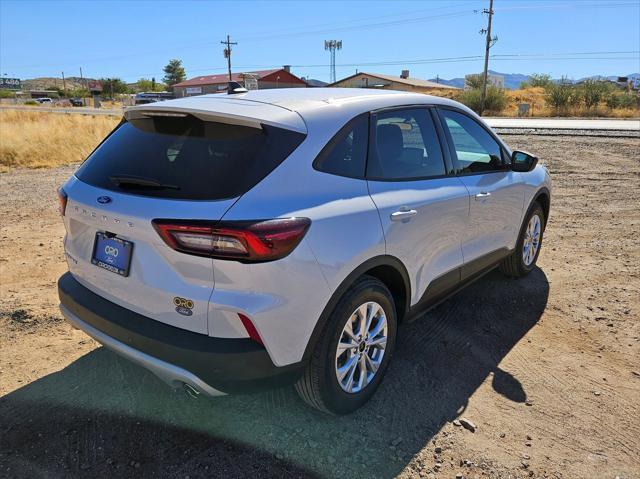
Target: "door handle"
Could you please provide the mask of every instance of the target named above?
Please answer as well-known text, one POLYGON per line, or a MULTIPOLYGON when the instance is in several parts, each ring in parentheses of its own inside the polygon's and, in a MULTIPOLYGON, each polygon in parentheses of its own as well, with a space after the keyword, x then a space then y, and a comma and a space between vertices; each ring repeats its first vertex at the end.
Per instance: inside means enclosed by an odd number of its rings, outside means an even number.
POLYGON ((406 220, 416 215, 417 215, 417 211, 412 209, 408 210, 400 210, 393 213, 390 216, 391 221, 399 221, 406 220))
POLYGON ((475 195, 475 198, 478 202, 478 200, 482 200, 487 198, 491 196, 491 194, 492 193, 483 191, 475 195))

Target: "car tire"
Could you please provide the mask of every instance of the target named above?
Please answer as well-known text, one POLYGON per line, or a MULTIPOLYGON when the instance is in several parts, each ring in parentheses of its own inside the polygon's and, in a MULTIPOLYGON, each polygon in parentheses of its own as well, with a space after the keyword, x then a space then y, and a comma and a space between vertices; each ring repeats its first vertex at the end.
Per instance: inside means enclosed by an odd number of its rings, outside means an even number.
POLYGON ((545 217, 543 209, 539 203, 535 202, 530 208, 522 225, 515 251, 501 262, 500 269, 505 276, 514 277, 522 277, 530 273, 535 267, 542 245, 543 236, 545 225, 545 217))
POLYGON ((368 276, 364 276, 350 287, 340 300, 329 318, 321 336, 313 351, 309 362, 302 376, 294 386, 302 399, 311 406, 321 411, 334 415, 348 414, 359 408, 373 396, 381 381, 394 351, 397 328, 397 321, 394 300, 387 287, 378 279, 368 276), (364 334, 367 324, 359 321, 365 314, 370 317, 368 332, 364 334), (386 339, 382 350, 382 338, 386 339), (348 344, 354 347, 344 347, 348 344), (376 329, 383 331, 376 333, 376 329))

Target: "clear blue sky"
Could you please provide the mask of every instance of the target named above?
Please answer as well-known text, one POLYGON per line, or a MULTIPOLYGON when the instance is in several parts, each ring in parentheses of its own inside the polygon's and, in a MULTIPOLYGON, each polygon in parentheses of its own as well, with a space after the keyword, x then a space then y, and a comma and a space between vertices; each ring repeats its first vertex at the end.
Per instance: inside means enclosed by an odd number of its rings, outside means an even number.
MULTIPOLYGON (((229 34, 238 42, 233 54, 234 70, 244 71, 292 64, 294 74, 325 80, 329 78, 329 55, 324 49, 324 39, 342 39, 344 48, 337 53, 337 78, 361 71, 397 74, 405 67, 417 78, 451 78, 482 70, 481 58, 459 59, 484 55, 484 43, 478 31, 486 25, 486 16, 473 11, 488 7, 489 0, 269 2, 147 1, 108 2, 0 0, 0 74, 24 79, 45 76, 78 76, 82 66, 85 77, 117 76, 131 83, 142 77, 161 79, 163 66, 173 57, 183 60, 188 77, 225 72, 226 64, 219 41, 229 34)), ((491 70, 509 73, 549 73, 556 77, 565 75, 575 79, 592 75, 622 75, 640 71, 640 0, 495 0, 493 32, 499 38, 492 50, 491 70)))

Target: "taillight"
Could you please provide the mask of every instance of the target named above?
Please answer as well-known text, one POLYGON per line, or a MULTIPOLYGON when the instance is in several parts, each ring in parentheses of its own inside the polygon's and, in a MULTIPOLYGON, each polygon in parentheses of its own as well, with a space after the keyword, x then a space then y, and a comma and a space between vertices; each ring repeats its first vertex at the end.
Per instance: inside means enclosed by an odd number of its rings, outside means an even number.
POLYGON ((66 215, 65 214, 68 196, 61 186, 57 189, 57 193, 59 201, 59 211, 62 216, 66 215))
POLYGON ((286 218, 279 219, 252 221, 229 221, 211 222, 191 220, 169 220, 159 219, 153 220, 153 226, 162 238, 171 248, 185 253, 222 259, 256 262, 273 261, 284 257, 291 253, 303 238, 311 222, 308 218, 286 218))

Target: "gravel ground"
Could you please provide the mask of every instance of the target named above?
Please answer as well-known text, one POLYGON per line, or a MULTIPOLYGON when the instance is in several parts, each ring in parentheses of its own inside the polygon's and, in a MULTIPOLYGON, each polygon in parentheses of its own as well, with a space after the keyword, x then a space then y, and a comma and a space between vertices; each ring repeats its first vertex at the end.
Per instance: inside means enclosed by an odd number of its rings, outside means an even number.
POLYGON ((330 418, 305 407, 290 387, 256 395, 194 400, 171 390, 149 373, 111 353, 60 319, 54 282, 66 269, 60 244, 64 231, 56 212, 55 188, 75 169, 19 170, 0 175, 0 296, 0 476, 11 477, 384 477, 472 477, 627 478, 640 477, 640 370, 640 139, 551 136, 504 136, 512 146, 535 152, 550 168, 554 181, 552 212, 537 270, 523 280, 507 280, 495 271, 418 320, 400 327, 397 354, 379 391, 369 404, 349 417, 330 418))

